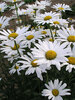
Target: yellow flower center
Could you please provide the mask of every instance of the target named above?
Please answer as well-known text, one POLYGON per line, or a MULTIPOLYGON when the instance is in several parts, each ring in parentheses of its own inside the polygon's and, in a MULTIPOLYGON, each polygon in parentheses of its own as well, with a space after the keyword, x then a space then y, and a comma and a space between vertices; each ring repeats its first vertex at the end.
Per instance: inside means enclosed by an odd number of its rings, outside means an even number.
POLYGON ((18 43, 17 45, 13 45, 15 46, 10 48, 13 50, 16 50, 20 47, 18 43))
POLYGON ((74 65, 75 65, 75 57, 68 57, 68 63, 74 65))
POLYGON ((52 22, 55 24, 61 24, 57 21, 52 22))
POLYGON ((16 0, 12 0, 15 2, 16 2, 16 0))
POLYGON ((11 29, 9 30, 13 32, 15 30, 11 29))
POLYGON ((0 8, 0 12, 1 10, 3 8, 0 8))
POLYGON ((33 67, 37 67, 37 63, 34 62, 38 59, 34 59, 31 63, 31 64, 33 67))
POLYGON ((75 42, 75 36, 69 35, 71 36, 68 36, 67 40, 70 42, 75 42))
POLYGON ((46 21, 52 19, 52 16, 47 16, 43 19, 46 21))
POLYGON ((18 35, 17 33, 12 33, 8 35, 9 40, 11 37, 15 39, 18 35))
POLYGON ((19 69, 19 66, 15 66, 15 69, 19 69))
POLYGON ((0 26, 1 28, 2 24, 0 24, 0 26))
POLYGON ((55 59, 57 55, 55 51, 51 50, 50 50, 45 53, 46 59, 50 60, 55 59))
POLYGON ((48 40, 52 42, 55 41, 51 38, 48 40))
POLYGON ((59 91, 57 89, 53 89, 52 92, 52 93, 54 96, 58 96, 59 95, 59 91))
POLYGON ((72 21, 72 18, 70 18, 68 19, 72 21))
POLYGON ((40 28, 43 28, 43 26, 40 26, 40 28))
POLYGON ((45 31, 40 32, 43 34, 47 34, 47 32, 45 31))
POLYGON ((58 10, 64 10, 64 8, 63 7, 59 7, 58 10))
POLYGON ((25 38, 28 40, 30 40, 34 38, 34 36, 32 35, 30 35, 25 38))

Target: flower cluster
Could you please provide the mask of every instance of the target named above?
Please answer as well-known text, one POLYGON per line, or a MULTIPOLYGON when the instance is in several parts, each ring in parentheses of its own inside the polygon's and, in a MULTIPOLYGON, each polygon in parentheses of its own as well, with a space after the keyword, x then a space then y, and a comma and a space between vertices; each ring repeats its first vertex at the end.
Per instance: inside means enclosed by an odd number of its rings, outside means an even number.
MULTIPOLYGON (((21 71, 25 71, 25 75, 30 75, 36 73, 36 77, 40 79, 39 81, 44 81, 44 79, 43 74, 47 75, 47 71, 51 71, 52 68, 57 68, 55 69, 59 71, 65 66, 65 72, 73 73, 72 72, 74 69, 75 71, 75 30, 73 25, 69 26, 69 22, 65 19, 62 18, 62 12, 66 10, 70 10, 71 12, 71 7, 70 9, 69 5, 61 4, 56 4, 52 6, 51 3, 51 1, 44 0, 39 2, 38 0, 33 4, 23 4, 25 3, 20 0, 3 0, 6 1, 3 3, 0 4, 0 12, 5 12, 3 11, 7 8, 7 4, 5 3, 6 2, 9 2, 14 5, 12 6, 11 6, 9 10, 12 10, 13 16, 8 17, 1 15, 0 20, 0 37, 1 45, 0 43, 1 48, 0 49, 3 54, 4 51, 5 55, 4 58, 7 58, 8 60, 12 65, 9 72, 10 74, 14 74, 16 71, 18 75, 21 75, 21 71), (9 29, 10 21, 17 20, 17 22, 15 22, 16 26, 14 29, 10 28, 9 29), (54 11, 56 12, 51 11, 47 12, 45 10, 46 6, 48 6, 56 10, 54 11), (28 23, 26 25, 26 20, 32 21, 31 25, 30 23, 28 23), (24 8, 20 9, 20 6, 23 6, 21 5, 26 6, 25 10, 24 8), (43 10, 44 13, 40 12, 43 10), (17 3, 18 1, 20 2, 18 3, 17 3)), ((66 89, 64 88, 68 85, 65 83, 64 83, 58 79, 54 79, 54 84, 53 82, 50 78, 48 84, 49 85, 45 84, 45 85, 47 89, 44 89, 42 92, 42 96, 48 96, 48 99, 53 100, 63 100, 62 96, 69 95, 71 95, 70 91, 72 91, 70 89, 66 89)))

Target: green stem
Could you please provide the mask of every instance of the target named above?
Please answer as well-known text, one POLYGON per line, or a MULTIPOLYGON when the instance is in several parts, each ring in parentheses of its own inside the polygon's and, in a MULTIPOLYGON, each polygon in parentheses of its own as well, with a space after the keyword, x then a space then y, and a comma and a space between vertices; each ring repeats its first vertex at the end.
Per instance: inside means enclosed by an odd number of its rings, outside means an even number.
POLYGON ((15 40, 14 41, 15 45, 18 53, 21 58, 21 55, 17 47, 17 44, 15 40))
POLYGON ((46 73, 46 83, 48 83, 48 73, 46 73))
POLYGON ((16 5, 16 2, 14 2, 15 6, 16 14, 17 14, 18 24, 20 24, 19 20, 18 9, 16 5))
POLYGON ((52 31, 50 25, 49 26, 49 27, 52 39, 54 42, 54 39, 52 31))

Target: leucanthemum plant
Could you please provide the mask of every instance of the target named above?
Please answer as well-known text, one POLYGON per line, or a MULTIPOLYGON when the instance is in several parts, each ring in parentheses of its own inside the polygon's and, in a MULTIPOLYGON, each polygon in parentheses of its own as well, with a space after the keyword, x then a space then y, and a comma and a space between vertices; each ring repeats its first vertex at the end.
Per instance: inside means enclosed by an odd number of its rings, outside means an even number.
POLYGON ((73 26, 69 27, 71 28, 66 28, 62 27, 62 29, 58 30, 57 34, 58 32, 58 36, 55 38, 61 42, 63 42, 67 45, 69 45, 73 44, 71 45, 75 44, 75 30, 73 26))
POLYGON ((55 9, 55 10, 60 12, 63 11, 65 12, 65 10, 70 10, 71 12, 71 9, 69 5, 63 4, 58 3, 58 4, 53 5, 52 8, 55 9))
POLYGON ((0 30, 4 28, 9 25, 9 22, 11 18, 9 18, 5 16, 1 16, 0 19, 0 30))
POLYGON ((70 95, 70 89, 66 89, 64 88, 68 85, 66 83, 62 84, 62 81, 60 81, 57 79, 55 79, 53 84, 52 79, 49 83, 48 81, 48 86, 46 83, 45 85, 47 89, 44 89, 42 92, 42 96, 48 96, 48 99, 51 100, 63 100, 62 96, 69 95, 70 95))
POLYGON ((8 7, 6 3, 4 2, 5 3, 0 3, 0 12, 4 12, 4 10, 8 7))
POLYGON ((66 60, 67 62, 67 58, 64 56, 69 56, 71 52, 70 48, 69 47, 65 48, 65 44, 59 45, 61 44, 56 42, 58 41, 54 41, 54 43, 46 41, 41 42, 40 40, 39 43, 40 44, 36 44, 34 45, 38 48, 34 48, 33 47, 32 52, 35 58, 36 56, 38 59, 39 60, 35 61, 36 63, 41 64, 47 64, 47 67, 51 67, 51 65, 56 65, 57 69, 60 70, 61 69, 60 64, 61 63, 65 62, 66 60))
POLYGON ((9 2, 13 3, 21 1, 22 0, 4 0, 5 2, 9 2))
POLYGON ((34 72, 36 72, 38 78, 43 81, 43 76, 42 76, 42 73, 46 73, 47 71, 46 70, 50 68, 47 68, 46 64, 42 64, 42 65, 38 64, 38 63, 35 63, 35 61, 39 60, 37 59, 37 57, 34 57, 31 53, 28 53, 28 56, 25 55, 20 58, 24 60, 20 61, 18 63, 21 63, 22 65, 21 67, 22 70, 26 69, 25 75, 30 75, 30 74, 33 74, 34 72), (29 57, 28 57, 29 56, 29 57), (27 68, 27 69, 26 69, 27 68))
POLYGON ((50 100, 74 100, 74 87, 75 76, 74 78, 75 70, 75 30, 73 25, 70 26, 68 20, 62 18, 62 12, 64 12, 67 10, 71 11, 71 9, 69 5, 59 3, 52 6, 51 4, 52 4, 50 0, 41 0, 43 1, 37 0, 31 4, 26 4, 21 0, 3 0, 6 2, 0 3, 0 12, 3 12, 0 16, 0 48, 1 54, 3 53, 5 60, 5 62, 3 58, 1 61, 2 62, 1 66, 3 73, 5 74, 0 82, 3 82, 0 87, 1 91, 4 91, 3 96, 4 98, 0 100, 8 99, 17 100, 15 99, 22 100, 43 100, 48 99, 44 97, 46 97, 50 100), (4 11, 7 7, 7 1, 10 7, 9 11, 11 11, 13 15, 9 17, 4 16, 4 11), (54 11, 44 11, 47 6, 55 9, 55 13, 54 11), (11 25, 12 20, 14 22, 15 26, 11 25), (3 72, 3 67, 2 65, 6 62, 4 66, 4 70, 3 72), (66 85, 67 87, 69 89, 66 89, 66 85), (45 87, 44 86, 45 83, 45 87))

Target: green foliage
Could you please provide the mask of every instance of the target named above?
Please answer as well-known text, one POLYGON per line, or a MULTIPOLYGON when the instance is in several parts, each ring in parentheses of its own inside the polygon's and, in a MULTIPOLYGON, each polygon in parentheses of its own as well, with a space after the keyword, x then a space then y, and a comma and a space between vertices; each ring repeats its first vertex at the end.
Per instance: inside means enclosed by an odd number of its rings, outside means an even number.
POLYGON ((71 8, 73 10, 71 11, 67 10, 64 12, 62 12, 63 18, 65 19, 69 17, 75 16, 75 4, 73 4, 71 8))
POLYGON ((37 1, 35 0, 24 0, 25 3, 31 3, 37 1))

